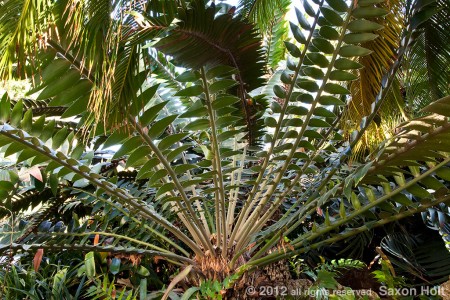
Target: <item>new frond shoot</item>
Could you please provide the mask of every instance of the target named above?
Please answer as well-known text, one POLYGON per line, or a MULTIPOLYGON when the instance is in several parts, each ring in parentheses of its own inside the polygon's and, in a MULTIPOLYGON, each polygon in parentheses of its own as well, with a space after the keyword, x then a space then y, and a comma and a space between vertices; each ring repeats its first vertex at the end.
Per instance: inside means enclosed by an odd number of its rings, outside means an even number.
MULTIPOLYGON (((0 252, 37 250, 60 251, 121 252, 149 256, 178 266, 183 277, 175 278, 185 286, 200 287, 190 291, 244 299, 253 275, 259 277, 259 283, 275 283, 291 278, 287 269, 287 258, 304 254, 377 227, 449 202, 450 158, 450 98, 446 96, 424 108, 422 117, 401 124, 393 137, 374 148, 372 154, 358 161, 350 159, 364 139, 391 92, 400 87, 396 83, 405 56, 423 32, 422 26, 435 12, 434 1, 412 1, 407 7, 400 41, 389 64, 379 70, 373 102, 351 134, 344 134, 341 124, 348 121, 349 105, 355 105, 354 85, 371 66, 364 57, 383 49, 376 46, 381 18, 393 18, 393 12, 383 0, 324 0, 304 1, 290 13, 285 13, 289 3, 279 1, 277 18, 287 26, 287 15, 291 34, 284 34, 273 24, 268 27, 255 26, 251 20, 259 20, 267 14, 261 1, 252 1, 235 9, 203 1, 79 2, 50 0, 40 4, 36 16, 24 7, 16 24, 1 16, 0 27, 9 26, 0 36, 1 74, 16 78, 26 76, 34 84, 24 100, 13 100, 5 93, 0 101, 0 217, 15 216, 2 231, 0 252), (22 37, 26 45, 37 43, 36 32, 48 32, 32 52, 26 48, 14 53, 9 46, 22 37), (276 57, 265 57, 272 45, 278 46, 276 57), (25 27, 31 27, 32 36, 21 36, 25 27)), ((334 272, 335 268, 361 267, 356 261, 336 260, 322 272, 334 272)), ((8 9, 0 5, 0 16, 8 9)))

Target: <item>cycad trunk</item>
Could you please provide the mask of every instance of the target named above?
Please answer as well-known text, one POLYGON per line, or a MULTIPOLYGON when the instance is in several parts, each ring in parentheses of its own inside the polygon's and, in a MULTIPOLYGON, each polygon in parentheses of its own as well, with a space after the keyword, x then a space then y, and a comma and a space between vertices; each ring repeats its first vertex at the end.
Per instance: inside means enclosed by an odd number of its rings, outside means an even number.
MULTIPOLYGON (((282 260, 257 269, 249 273, 247 271, 231 288, 222 291, 223 299, 231 300, 260 299, 275 299, 282 298, 289 295, 307 295, 307 289, 313 285, 311 281, 303 279, 296 280, 292 278, 287 261, 282 260)), ((231 250, 227 259, 220 256, 221 250, 216 248, 216 257, 206 256, 197 260, 198 265, 190 275, 188 282, 189 286, 201 286, 203 280, 209 280, 222 282, 233 274, 233 270, 229 268, 229 261, 233 255, 231 250)), ((236 268, 243 265, 247 262, 244 254, 236 262, 236 268)), ((295 299, 310 299, 307 297, 295 297, 295 299)), ((268 255, 276 249, 274 248, 268 251, 268 255)))

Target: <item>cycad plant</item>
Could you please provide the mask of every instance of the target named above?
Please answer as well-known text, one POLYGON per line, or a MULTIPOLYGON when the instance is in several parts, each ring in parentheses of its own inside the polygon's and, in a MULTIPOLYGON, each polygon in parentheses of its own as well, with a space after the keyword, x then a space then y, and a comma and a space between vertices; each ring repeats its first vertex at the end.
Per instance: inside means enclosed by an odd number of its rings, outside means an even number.
POLYGON ((3 78, 29 78, 35 87, 28 93, 32 99, 13 100, 5 94, 0 102, 0 150, 3 157, 0 195, 4 216, 13 215, 3 229, 1 251, 29 251, 33 249, 135 253, 169 261, 183 269, 175 279, 196 287, 209 280, 227 281, 228 295, 244 298, 244 288, 251 284, 274 284, 289 277, 274 264, 282 265, 285 259, 429 209, 450 199, 447 187, 450 178, 449 135, 450 97, 443 98, 426 107, 424 116, 402 124, 393 138, 384 142, 362 162, 349 161, 352 152, 374 120, 392 88, 403 59, 422 32, 421 25, 437 11, 435 1, 416 1, 405 3, 400 45, 381 79, 379 91, 368 114, 347 139, 340 129, 346 106, 351 100, 349 86, 361 73, 360 59, 372 52, 361 45, 378 37, 377 33, 382 27, 377 20, 391 13, 382 0, 323 0, 305 1, 295 9, 297 19, 289 21, 290 35, 285 33, 287 1, 243 1, 238 8, 201 1, 72 1, 9 0, 0 5, 1 53, 0 70, 3 78), (30 222, 19 222, 14 214, 36 205, 39 211, 30 222), (283 23, 263 22, 271 8, 283 23), (93 216, 78 217, 80 207, 92 208, 93 216), (58 211, 66 214, 66 220, 54 213, 58 211))

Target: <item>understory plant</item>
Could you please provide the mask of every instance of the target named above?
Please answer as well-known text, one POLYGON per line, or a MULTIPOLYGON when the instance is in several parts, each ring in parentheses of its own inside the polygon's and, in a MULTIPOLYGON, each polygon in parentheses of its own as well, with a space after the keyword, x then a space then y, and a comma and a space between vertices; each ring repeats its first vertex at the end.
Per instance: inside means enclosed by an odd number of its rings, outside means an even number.
POLYGON ((242 1, 238 8, 202 1, 143 1, 7 0, 0 7, 0 73, 4 79, 28 78, 33 85, 25 99, 10 99, 6 93, 0 100, 1 212, 5 218, 0 247, 3 254, 19 251, 84 251, 88 262, 95 253, 123 254, 150 257, 178 267, 178 272, 169 288, 205 287, 212 282, 226 283, 219 294, 225 298, 245 299, 247 286, 272 285, 289 280, 289 272, 282 272, 287 258, 307 252, 449 202, 450 100, 444 84, 432 88, 443 89, 444 97, 424 107, 417 118, 410 117, 380 143, 354 156, 382 121, 381 109, 404 89, 412 88, 401 74, 405 59, 413 62, 412 47, 423 34, 423 29, 445 8, 440 1, 428 0, 386 2, 382 0, 306 0, 294 10, 296 19, 286 20, 289 1, 242 1), (362 72, 372 79, 368 114, 349 127, 348 107, 367 104, 357 103, 355 95, 365 93, 362 72), (34 215, 23 221, 16 215, 34 208, 34 215), (378 38, 392 49, 376 46, 378 38), (393 11, 402 11, 402 17, 393 18, 393 11))

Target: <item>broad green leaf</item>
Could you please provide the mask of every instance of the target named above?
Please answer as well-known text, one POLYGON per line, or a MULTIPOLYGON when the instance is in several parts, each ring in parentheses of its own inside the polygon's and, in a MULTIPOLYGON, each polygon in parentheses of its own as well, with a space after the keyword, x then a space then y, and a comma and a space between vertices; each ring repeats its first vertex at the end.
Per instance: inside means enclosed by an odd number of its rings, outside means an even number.
POLYGON ((332 25, 337 26, 341 26, 343 23, 344 22, 341 16, 332 9, 327 7, 321 7, 320 9, 323 15, 329 23, 330 22, 332 25))
POLYGON ((178 157, 182 152, 187 150, 188 149, 192 147, 192 145, 187 143, 179 147, 167 154, 167 159, 168 161, 172 161, 178 157))
POLYGON ((200 77, 198 73, 190 70, 184 72, 175 78, 176 81, 183 82, 193 82, 199 79, 200 77))
POLYGON ((44 128, 43 128, 41 133, 39 137, 43 142, 45 142, 52 137, 56 123, 55 120, 50 120, 44 128))
POLYGON ((173 191, 175 188, 175 184, 171 182, 170 182, 163 184, 158 190, 155 196, 157 199, 161 196, 165 194, 170 191, 173 191))
POLYGON ((356 18, 362 18, 381 17, 387 15, 389 12, 384 9, 375 7, 357 7, 353 12, 353 16, 356 18))
POLYGON ((310 30, 311 28, 310 24, 309 23, 306 19, 303 14, 299 9, 295 8, 295 12, 296 12, 297 19, 301 27, 307 30, 310 30))
POLYGON ((309 92, 316 92, 319 88, 318 84, 314 81, 305 79, 300 79, 298 80, 297 81, 297 86, 300 88, 305 90, 309 92))
POLYGON ((27 148, 25 145, 15 143, 11 143, 4 152, 4 156, 7 157, 17 153, 27 148))
POLYGON ((52 141, 52 147, 53 149, 57 149, 63 144, 66 139, 68 134, 68 130, 67 127, 64 127, 60 130, 53 136, 52 141))
POLYGON ((322 38, 317 37, 312 40, 312 44, 318 49, 322 52, 327 54, 331 54, 334 52, 334 48, 332 44, 327 40, 322 38))
POLYGON ((88 107, 90 95, 89 94, 82 97, 77 100, 66 110, 64 112, 61 116, 61 118, 67 118, 82 114, 88 111, 88 107))
POLYGON ((297 101, 299 101, 303 103, 308 104, 312 103, 314 101, 314 97, 312 95, 308 94, 299 94, 297 97, 297 101))
MULTIPOLYGON (((307 60, 308 59, 314 64, 322 68, 324 68, 328 67, 329 63, 328 59, 323 55, 319 53, 308 53, 306 56, 307 60)), ((306 62, 305 63, 306 65, 306 62)))
POLYGON ((238 130, 227 130, 227 131, 220 133, 217 138, 219 142, 222 142, 228 139, 233 138, 237 138, 237 135, 242 131, 238 130))
POLYGON ((325 127, 330 127, 331 125, 321 119, 315 118, 311 118, 308 124, 311 127, 325 127))
POLYGON ((384 26, 378 23, 371 21, 363 19, 358 19, 350 22, 347 27, 350 31, 355 32, 367 32, 376 31, 382 29, 384 26))
POLYGON ((184 128, 184 130, 194 130, 192 131, 200 130, 204 130, 210 127, 209 120, 205 119, 197 119, 187 124, 184 128))
POLYGON ((308 129, 307 131, 306 129, 303 135, 304 137, 320 139, 324 139, 322 138, 324 137, 315 130, 308 129))
POLYGON ((280 76, 281 81, 286 84, 291 84, 292 79, 287 70, 286 70, 282 72, 280 76))
POLYGON ((208 79, 212 79, 217 77, 228 76, 232 74, 236 73, 236 69, 230 66, 224 65, 220 65, 209 69, 206 73, 207 80, 208 79))
POLYGON ((142 165, 148 160, 146 156, 150 154, 151 150, 146 144, 135 149, 133 149, 131 153, 126 162, 126 167, 133 167, 137 166, 142 165))
POLYGON ((324 91, 331 94, 350 94, 350 91, 344 87, 338 84, 332 83, 327 83, 325 86, 324 91))
POLYGON ((125 155, 128 155, 134 150, 140 146, 143 145, 143 142, 141 138, 137 136, 133 136, 123 143, 119 150, 114 154, 113 159, 115 159, 121 157, 125 155))
POLYGON ((348 7, 344 0, 327 0, 327 2, 330 6, 331 7, 335 10, 339 12, 346 12, 348 9, 348 7))
POLYGON ((10 101, 6 92, 5 92, 0 101, 0 121, 6 122, 9 118, 9 117, 11 110, 11 105, 10 101))
POLYGON ((337 116, 331 111, 323 107, 316 107, 313 112, 314 115, 316 116, 329 117, 333 118, 337 116))
POLYGON ((308 150, 315 151, 315 148, 309 141, 304 140, 300 141, 299 146, 300 147, 302 147, 308 150))
POLYGON ((304 74, 314 79, 323 79, 324 75, 324 73, 321 69, 313 67, 306 67, 301 70, 304 74))
POLYGON ((136 100, 136 104, 135 107, 139 110, 147 104, 153 98, 157 91, 160 85, 159 83, 148 88, 139 95, 136 100))
POLYGON ((276 127, 277 123, 275 119, 272 117, 266 117, 264 120, 265 125, 269 127, 276 127))
POLYGON ((241 100, 237 97, 229 95, 219 95, 212 103, 212 108, 216 110, 226 107, 230 106, 239 101, 241 100))
POLYGON ((44 127, 45 121, 45 116, 43 115, 38 118, 34 120, 31 131, 32 135, 39 136, 42 131, 44 127))
POLYGON ((159 162, 158 158, 154 157, 154 158, 149 159, 140 169, 136 177, 137 179, 141 179, 146 177, 144 176, 149 173, 155 167, 159 164, 159 162))
POLYGON ((32 117, 33 119, 32 110, 30 109, 26 111, 21 122, 20 121, 20 126, 24 131, 29 132, 31 131, 32 127, 32 117))
POLYGON ((159 170, 158 170, 149 178, 148 183, 148 185, 151 186, 153 185, 167 175, 167 170, 163 169, 159 170))
MULTIPOLYGON (((13 126, 20 126, 20 123, 22 119, 23 113, 23 104, 22 100, 19 100, 14 106, 11 112, 11 119, 10 121, 13 126)), ((10 109, 9 107, 8 110, 10 109)))
POLYGON ((282 87, 278 85, 274 85, 273 90, 276 96, 280 98, 285 98, 286 96, 286 92, 283 87, 282 87))
POLYGON ((62 92, 69 89, 70 88, 76 83, 80 80, 80 75, 79 71, 72 69, 62 75, 58 80, 49 85, 38 95, 37 100, 47 99, 57 95, 62 92))
POLYGON ((282 135, 282 139, 296 138, 298 135, 298 131, 294 130, 290 130, 286 132, 282 135))
POLYGON ((306 107, 302 106, 288 106, 286 110, 286 111, 288 114, 301 115, 306 115, 308 113, 308 109, 306 107))
POLYGON ((114 258, 116 257, 112 258, 111 262, 109 266, 109 271, 114 275, 118 274, 120 270, 121 260, 118 258, 114 258))
POLYGON ((235 123, 236 122, 242 119, 240 118, 242 117, 234 116, 225 116, 223 117, 217 118, 215 122, 218 128, 228 126, 233 127, 235 123))
POLYGON ((343 70, 358 69, 363 68, 363 65, 355 61, 345 58, 338 58, 335 62, 334 67, 338 69, 343 70))
POLYGON ((360 47, 361 46, 349 45, 345 45, 340 48, 339 53, 342 57, 349 57, 360 56, 364 56, 368 55, 372 53, 372 51, 366 48, 360 47))
POLYGON ((341 106, 345 105, 345 103, 339 99, 335 97, 331 96, 321 96, 319 99, 319 103, 322 105, 337 105, 341 106))
POLYGON ((147 126, 156 119, 156 118, 161 110, 165 107, 168 102, 169 101, 164 101, 153 106, 146 110, 139 119, 140 122, 142 126, 147 126))
POLYGON ((329 40, 335 40, 339 39, 340 35, 339 34, 333 27, 329 26, 322 26, 319 31, 319 34, 323 37, 329 40))
POLYGON ((121 144, 122 141, 129 137, 129 133, 125 132, 125 129, 121 129, 123 130, 115 130, 106 140, 103 145, 104 148, 107 148, 116 145, 121 144))
POLYGON ((349 81, 354 80, 358 78, 358 76, 352 73, 340 70, 333 70, 330 74, 329 79, 339 81, 349 81))
POLYGON ((46 83, 50 82, 51 81, 56 78, 61 76, 68 71, 71 65, 66 59, 57 59, 53 61, 43 70, 42 75, 42 80, 46 83))
POLYGON ((48 181, 53 195, 56 196, 57 194, 59 181, 57 176, 55 174, 51 174, 48 181))
POLYGON ((415 184, 405 189, 413 195, 417 197, 422 199, 431 197, 431 195, 427 190, 423 188, 419 185, 417 184, 415 184))
POLYGON ((274 146, 273 153, 279 153, 283 151, 291 149, 293 146, 293 144, 291 143, 286 143, 279 146, 275 147, 274 146))
POLYGON ((293 57, 300 57, 301 53, 300 49, 294 44, 290 42, 286 41, 284 42, 286 47, 286 48, 293 57))
POLYGON ((212 94, 216 93, 220 91, 226 90, 232 87, 233 86, 237 85, 237 83, 235 80, 229 79, 223 79, 218 81, 217 81, 210 85, 209 88, 209 92, 212 94))
POLYGON ((84 263, 86 274, 86 275, 89 279, 93 279, 94 278, 96 274, 95 263, 94 252, 90 251, 92 252, 88 252, 85 256, 84 263))
POLYGON ((90 91, 92 87, 92 83, 85 79, 81 79, 78 83, 63 91, 57 95, 50 101, 49 105, 52 106, 60 106, 67 105, 71 103, 76 100, 90 91))
POLYGON ((308 0, 302 0, 303 7, 305 11, 310 17, 314 17, 316 14, 315 10, 312 7, 309 3, 308 0))
POLYGON ((195 85, 181 90, 175 94, 175 96, 184 97, 198 96, 202 93, 204 92, 203 87, 199 85, 195 85))
POLYGON ((206 107, 203 105, 201 100, 199 100, 190 105, 190 106, 186 112, 182 113, 179 117, 180 118, 198 118, 202 117, 207 116, 208 113, 206 107))
POLYGON ((307 40, 306 39, 304 35, 301 31, 301 30, 298 26, 291 22, 290 23, 290 28, 292 33, 294 37, 299 43, 304 44, 305 44, 307 40))
POLYGON ((182 165, 178 165, 174 166, 174 170, 176 174, 183 174, 187 172, 189 170, 198 168, 199 167, 193 164, 180 164, 182 165))
POLYGON ((295 118, 291 119, 284 119, 282 123, 283 126, 291 127, 298 127, 302 126, 303 122, 303 120, 299 118, 295 118))
POLYGON ((14 184, 12 182, 8 181, 6 181, 0 180, 0 190, 6 191, 10 191, 14 189, 14 184))
POLYGON ((183 132, 181 133, 177 133, 169 135, 163 138, 159 144, 158 143, 158 148, 162 151, 167 149, 173 145, 189 135, 189 133, 183 132))
POLYGON ((355 44, 362 43, 374 40, 379 36, 377 34, 369 33, 351 33, 345 35, 343 41, 348 44, 355 44))
POLYGON ((404 194, 398 194, 394 196, 393 195, 392 200, 393 200, 398 203, 402 204, 400 205, 408 206, 414 203, 404 194))
POLYGON ((155 122, 154 124, 150 125, 150 127, 148 131, 148 136, 153 139, 157 138, 165 131, 167 127, 173 123, 173 122, 177 117, 177 115, 170 115, 155 122))
POLYGON ((436 175, 437 175, 443 179, 447 181, 450 181, 450 168, 444 167, 442 167, 435 171, 436 175))

